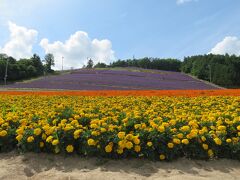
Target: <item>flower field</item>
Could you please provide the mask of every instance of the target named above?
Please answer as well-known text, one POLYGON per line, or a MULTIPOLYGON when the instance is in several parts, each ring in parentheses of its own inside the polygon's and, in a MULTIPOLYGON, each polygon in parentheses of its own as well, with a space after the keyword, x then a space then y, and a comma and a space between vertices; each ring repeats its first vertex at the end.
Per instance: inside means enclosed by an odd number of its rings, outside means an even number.
POLYGON ((189 97, 179 96, 175 97, 163 96, 64 96, 55 95, 46 96, 26 94, 20 95, 12 95, 0 94, 0 106, 1 110, 0 119, 0 152, 6 152, 16 149, 24 152, 31 151, 35 152, 64 153, 70 154, 75 153, 85 156, 97 156, 115 158, 125 158, 129 157, 146 158, 154 160, 172 160, 181 157, 185 157, 198 159, 221 158, 231 158, 240 160, 240 96, 203 96, 189 97))
POLYGON ((140 90, 155 89, 160 90, 193 89, 209 89, 211 90, 220 88, 191 77, 185 74, 178 72, 163 71, 157 70, 131 69, 124 69, 126 70, 113 69, 97 70, 93 69, 79 70, 75 70, 69 73, 52 76, 47 76, 37 79, 29 81, 10 84, 6 86, 2 86, 2 88, 21 89, 35 89, 76 90, 140 90))

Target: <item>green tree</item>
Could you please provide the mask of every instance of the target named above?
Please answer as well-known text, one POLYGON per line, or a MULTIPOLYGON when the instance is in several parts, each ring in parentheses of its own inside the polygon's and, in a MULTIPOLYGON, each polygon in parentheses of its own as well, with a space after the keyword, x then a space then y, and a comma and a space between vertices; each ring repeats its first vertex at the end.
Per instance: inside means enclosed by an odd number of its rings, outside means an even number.
POLYGON ((95 68, 106 68, 108 66, 104 63, 102 63, 98 62, 94 67, 95 68))
POLYGON ((87 66, 85 67, 89 68, 93 68, 94 64, 92 59, 89 59, 87 63, 87 66))
POLYGON ((50 73, 54 71, 50 68, 55 65, 54 59, 54 55, 50 53, 49 53, 47 54, 46 54, 44 59, 45 61, 45 69, 47 73, 50 73))
POLYGON ((41 75, 43 75, 44 71, 44 67, 40 58, 37 54, 34 54, 31 58, 32 63, 35 69, 38 76, 41 75))

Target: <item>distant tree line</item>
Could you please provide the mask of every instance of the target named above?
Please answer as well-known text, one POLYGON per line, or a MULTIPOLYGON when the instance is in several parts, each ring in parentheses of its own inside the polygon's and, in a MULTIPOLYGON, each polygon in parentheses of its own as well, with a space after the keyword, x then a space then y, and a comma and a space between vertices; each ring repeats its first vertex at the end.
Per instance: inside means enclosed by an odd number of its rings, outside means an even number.
POLYGON ((210 54, 206 55, 200 55, 188 57, 185 57, 183 63, 182 61, 181 69, 184 73, 188 73, 199 78, 200 79, 206 80, 221 86, 230 87, 240 86, 240 58, 239 56, 231 55, 231 56, 227 54, 225 55, 217 55, 210 54))
POLYGON ((177 71, 177 72, 181 71, 181 61, 176 59, 168 59, 152 58, 146 57, 144 58, 136 59, 118 60, 107 65, 103 63, 98 63, 93 67, 97 68, 114 67, 136 67, 148 69, 166 70, 169 71, 177 71))
POLYGON ((25 79, 29 79, 30 78, 44 75, 44 73, 51 73, 54 71, 50 68, 54 65, 54 56, 51 54, 46 54, 44 60, 41 60, 39 56, 35 53, 31 58, 27 59, 28 58, 24 59, 17 60, 14 58, 5 54, 0 54, 0 80, 2 83, 7 73, 7 80, 9 81, 13 81, 25 79), (45 62, 43 65, 43 61, 45 62))

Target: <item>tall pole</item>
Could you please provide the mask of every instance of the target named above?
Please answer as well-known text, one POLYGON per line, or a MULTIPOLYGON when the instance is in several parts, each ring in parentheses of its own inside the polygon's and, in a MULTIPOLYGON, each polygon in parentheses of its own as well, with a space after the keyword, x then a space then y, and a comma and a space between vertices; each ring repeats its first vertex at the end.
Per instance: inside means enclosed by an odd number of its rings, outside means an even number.
POLYGON ((8 57, 7 59, 5 73, 4 82, 5 86, 7 83, 7 78, 8 64, 8 57))
POLYGON ((62 55, 62 72, 63 70, 63 61, 64 57, 62 55))

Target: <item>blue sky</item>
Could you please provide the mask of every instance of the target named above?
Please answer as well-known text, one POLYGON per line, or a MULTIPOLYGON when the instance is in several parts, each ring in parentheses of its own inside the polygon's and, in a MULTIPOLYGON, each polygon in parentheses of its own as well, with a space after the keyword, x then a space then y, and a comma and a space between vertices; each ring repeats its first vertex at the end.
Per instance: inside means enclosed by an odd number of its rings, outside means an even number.
POLYGON ((6 53, 20 58, 35 52, 39 54, 43 57, 45 53, 50 52, 54 54, 58 65, 60 62, 60 57, 64 56, 66 62, 66 66, 79 66, 86 62, 86 57, 91 57, 96 61, 108 62, 118 58, 122 59, 136 57, 167 57, 183 59, 184 56, 209 53, 210 52, 220 54, 227 53, 240 55, 240 0, 34 0, 0 0, 0 53, 6 53), (22 32, 28 32, 19 39, 15 36, 22 36, 22 32), (28 47, 25 54, 24 47, 28 47), (27 43, 20 43, 26 40, 27 38, 27 43), (35 30, 32 33, 27 30, 35 30), (30 41, 28 37, 32 38, 30 41))

